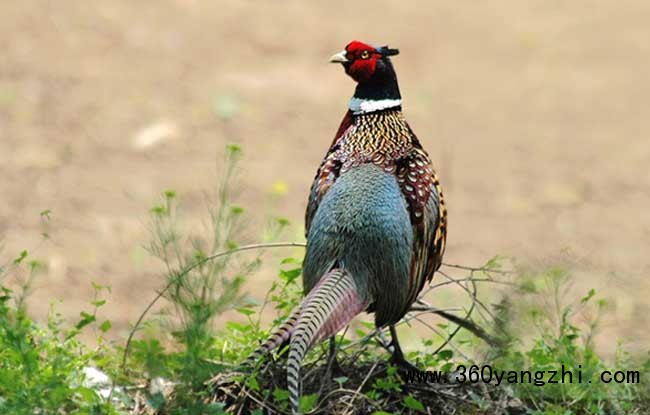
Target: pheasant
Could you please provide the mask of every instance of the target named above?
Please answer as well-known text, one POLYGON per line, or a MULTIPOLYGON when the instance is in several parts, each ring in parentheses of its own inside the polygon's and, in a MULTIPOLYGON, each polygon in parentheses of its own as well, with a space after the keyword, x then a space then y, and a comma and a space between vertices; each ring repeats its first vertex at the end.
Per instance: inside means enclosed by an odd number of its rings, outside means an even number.
POLYGON ((398 342, 394 325, 407 313, 426 283, 440 266, 445 248, 447 225, 447 215, 441 188, 428 156, 403 115, 397 78, 390 57, 400 52, 387 46, 375 47, 359 41, 351 41, 343 51, 331 57, 330 62, 342 64, 346 72, 357 84, 347 112, 317 172, 311 188, 306 213, 306 229, 307 247, 303 265, 303 281, 306 297, 291 315, 249 359, 254 360, 273 349, 289 342, 287 378, 293 412, 297 414, 301 388, 300 367, 307 350, 323 340, 330 338, 330 350, 334 351, 334 335, 363 311, 374 312, 377 328, 390 327, 393 362, 408 366, 398 342))

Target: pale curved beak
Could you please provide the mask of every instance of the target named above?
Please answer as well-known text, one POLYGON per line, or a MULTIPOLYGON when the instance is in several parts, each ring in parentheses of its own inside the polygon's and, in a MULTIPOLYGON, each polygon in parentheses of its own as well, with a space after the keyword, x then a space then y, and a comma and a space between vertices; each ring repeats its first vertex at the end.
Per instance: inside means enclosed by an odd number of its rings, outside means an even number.
POLYGON ((346 57, 347 51, 343 50, 343 51, 336 54, 330 57, 329 62, 332 63, 345 63, 349 61, 346 57))

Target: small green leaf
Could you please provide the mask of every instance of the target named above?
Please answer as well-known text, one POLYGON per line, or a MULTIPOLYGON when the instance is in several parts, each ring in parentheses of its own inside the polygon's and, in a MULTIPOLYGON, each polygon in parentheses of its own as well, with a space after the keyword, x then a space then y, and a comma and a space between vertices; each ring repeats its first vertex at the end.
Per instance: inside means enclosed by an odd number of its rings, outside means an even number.
POLYGON ((502 268, 501 263, 505 258, 499 255, 496 255, 487 261, 485 265, 482 267, 488 270, 498 270, 502 268))
POLYGON ((82 318, 81 319, 75 326, 75 328, 79 330, 88 325, 96 321, 96 320, 95 316, 83 311, 80 314, 82 318))
POLYGON ((112 325, 112 324, 109 320, 105 320, 99 327, 100 331, 104 333, 105 333, 111 329, 112 325))
POLYGON ((247 380, 246 384, 251 390, 258 391, 260 390, 260 387, 258 382, 255 376, 250 376, 247 380))
POLYGON ((420 411, 424 411, 424 406, 421 402, 409 395, 404 398, 403 402, 405 407, 415 410, 420 411))
POLYGON ((24 249, 16 259, 14 259, 13 263, 16 265, 20 264, 28 255, 28 252, 25 250, 24 249))
POLYGON ((234 330, 244 332, 249 331, 247 330, 251 327, 247 325, 235 322, 236 321, 230 321, 226 323, 226 327, 231 330, 234 330))
POLYGON ((30 268, 32 272, 44 267, 44 266, 40 261, 36 260, 32 260, 30 261, 29 262, 29 268, 30 268))
POLYGON ((445 349, 447 350, 441 350, 438 354, 439 358, 443 360, 450 360, 453 356, 453 351, 451 350, 445 349))
POLYGON ((278 224, 279 225, 285 227, 283 226, 288 226, 290 223, 289 219, 282 217, 281 217, 274 218, 278 224))
POLYGON ((344 376, 342 376, 340 377, 334 378, 333 380, 339 384, 340 385, 341 385, 348 381, 349 378, 344 376))
POLYGON ((236 155, 242 152, 242 148, 240 145, 231 143, 229 144, 227 144, 226 147, 227 152, 231 154, 232 155, 236 155))
POLYGON ((256 313, 255 311, 247 308, 236 308, 237 312, 246 316, 248 316, 252 315, 256 313))
POLYGON ((583 303, 583 304, 589 301, 594 296, 596 292, 594 288, 590 289, 587 295, 581 299, 581 303, 583 303))
POLYGON ((231 250, 235 249, 239 247, 239 244, 235 241, 229 240, 224 243, 225 247, 229 250, 231 250))
POLYGON ((49 209, 46 209, 40 212, 40 216, 48 220, 52 219, 51 218, 51 213, 53 212, 49 209))
POLYGON ((222 402, 214 402, 207 405, 206 408, 209 411, 208 414, 213 415, 229 415, 227 414, 229 413, 225 412, 225 408, 226 404, 222 402))
POLYGON ((75 391, 81 396, 82 400, 88 403, 94 403, 99 401, 98 395, 97 394, 94 390, 84 387, 80 387, 75 391))
POLYGON ((286 282, 287 284, 291 283, 297 279, 300 275, 302 271, 300 267, 295 269, 289 270, 281 270, 280 273, 280 278, 286 282))
POLYGON ((318 394, 316 393, 314 394, 305 395, 300 398, 299 405, 299 410, 301 413, 305 413, 311 411, 315 406, 318 401, 318 394))
POLYGON ((161 206, 153 206, 150 211, 154 214, 158 216, 160 216, 164 215, 167 211, 165 207, 161 206))
POLYGON ((274 399, 276 402, 280 402, 288 400, 290 395, 288 390, 276 388, 275 390, 274 388, 273 395, 274 399))
POLYGON ((454 366, 455 365, 451 362, 446 362, 448 363, 443 364, 440 369, 443 372, 447 372, 451 371, 454 366))

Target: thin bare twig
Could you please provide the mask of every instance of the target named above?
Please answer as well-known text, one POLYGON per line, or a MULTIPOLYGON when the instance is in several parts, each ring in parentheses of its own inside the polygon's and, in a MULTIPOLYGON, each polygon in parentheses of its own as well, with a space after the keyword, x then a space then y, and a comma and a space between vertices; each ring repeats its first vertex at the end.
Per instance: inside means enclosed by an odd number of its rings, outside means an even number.
POLYGON ((443 261, 442 265, 451 268, 455 268, 469 271, 474 272, 480 272, 504 274, 510 274, 513 272, 509 270, 501 270, 490 268, 484 266, 478 267, 466 266, 462 265, 445 263, 443 261))
POLYGON ((366 376, 361 383, 357 389, 354 396, 351 398, 349 403, 348 404, 344 413, 345 414, 347 415, 357 395, 359 395, 361 391, 365 385, 375 369, 379 362, 379 359, 376 359, 373 365, 366 376))

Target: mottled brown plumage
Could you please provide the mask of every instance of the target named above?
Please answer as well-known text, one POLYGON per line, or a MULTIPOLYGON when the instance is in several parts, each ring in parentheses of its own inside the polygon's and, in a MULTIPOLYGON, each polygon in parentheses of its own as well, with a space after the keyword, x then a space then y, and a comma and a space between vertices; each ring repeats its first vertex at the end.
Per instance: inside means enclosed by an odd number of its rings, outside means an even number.
MULTIPOLYGON (((306 236, 309 231, 312 218, 319 206, 319 202, 340 175, 360 164, 371 163, 396 176, 403 194, 407 202, 415 237, 410 278, 408 301, 401 316, 395 316, 398 321, 415 300, 426 282, 431 280, 436 270, 440 267, 445 249, 447 226, 447 212, 441 186, 430 159, 399 108, 353 116, 349 110, 346 114, 334 140, 316 174, 313 186, 317 191, 313 192, 306 210, 306 236), (437 197, 435 211, 427 210, 427 204, 433 192, 437 197)), ((304 290, 309 291, 312 287, 306 286, 304 290)), ((369 311, 374 311, 372 303, 369 311)))

